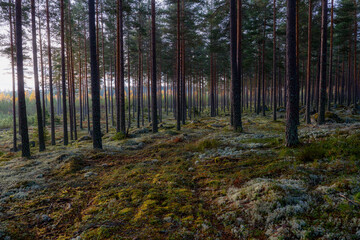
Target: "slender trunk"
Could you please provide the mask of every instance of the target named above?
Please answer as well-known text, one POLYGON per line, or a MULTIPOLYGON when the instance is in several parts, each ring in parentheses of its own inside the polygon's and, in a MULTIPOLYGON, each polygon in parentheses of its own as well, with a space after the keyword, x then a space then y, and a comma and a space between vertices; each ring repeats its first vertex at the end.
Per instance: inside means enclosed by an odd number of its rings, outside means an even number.
POLYGON ((309 124, 311 123, 310 115, 311 101, 310 88, 311 90, 311 42, 312 22, 312 0, 309 0, 308 15, 308 43, 307 62, 307 66, 306 85, 306 116, 305 114, 306 119, 306 123, 309 124))
POLYGON ((45 83, 44 68, 43 57, 42 38, 41 25, 40 14, 38 14, 39 30, 39 35, 40 53, 40 58, 41 76, 41 84, 42 96, 41 94, 42 102, 42 120, 43 126, 45 129, 46 123, 46 110, 45 105, 46 107, 45 98, 45 83))
MULTIPOLYGON (((153 108, 152 115, 152 129, 153 133, 159 132, 158 131, 158 127, 157 110, 156 112, 157 106, 157 100, 156 91, 157 93, 156 83, 157 69, 156 62, 157 64, 156 57, 156 17, 155 4, 155 0, 152 0, 151 3, 152 9, 151 7, 152 19, 152 32, 151 36, 152 40, 152 83, 151 88, 152 110, 153 108)), ((161 92, 161 87, 160 90, 161 92)))
POLYGON ((177 0, 177 70, 176 68, 177 74, 177 83, 176 87, 177 93, 176 105, 177 105, 176 109, 177 129, 178 130, 182 129, 181 128, 181 100, 180 81, 181 83, 180 75, 181 67, 180 40, 180 0, 177 0))
POLYGON ((276 91, 277 87, 276 76, 276 0, 274 0, 273 3, 273 89, 272 95, 273 93, 273 120, 276 121, 277 119, 277 114, 276 116, 277 110, 277 98, 276 100, 277 95, 276 91))
POLYGON ((128 84, 128 117, 128 128, 130 128, 131 124, 131 86, 130 82, 131 80, 130 63, 130 45, 129 30, 128 33, 128 45, 127 58, 127 62, 128 84))
POLYGON ((327 106, 329 112, 331 109, 332 93, 333 71, 333 39, 334 17, 334 0, 331 0, 331 16, 330 35, 330 50, 329 69, 329 78, 328 97, 328 104, 327 106))
POLYGON ((24 87, 24 80, 23 61, 23 57, 22 34, 22 17, 21 0, 16 0, 15 4, 16 14, 16 34, 15 32, 16 40, 16 52, 17 66, 18 88, 18 93, 19 115, 19 122, 20 130, 22 145, 22 157, 30 157, 30 151, 28 131, 25 96, 24 87))
POLYGON ((63 114, 63 129, 64 145, 68 145, 68 140, 67 119, 67 113, 66 92, 66 76, 65 55, 65 46, 64 25, 64 0, 60 0, 61 18, 61 61, 62 75, 61 73, 62 79, 62 88, 63 114))
MULTIPOLYGON (((142 61, 141 36, 141 31, 139 28, 138 39, 138 83, 137 94, 138 92, 137 99, 137 128, 140 128, 140 122, 141 106, 142 90, 141 92, 142 86, 142 61)), ((140 16, 140 11, 139 14, 139 22, 141 21, 140 16)))
POLYGON ((109 131, 108 122, 108 110, 107 93, 106 77, 105 58, 105 54, 104 37, 104 22, 103 18, 102 7, 101 8, 101 17, 102 35, 102 57, 103 65, 102 63, 103 71, 104 91, 105 101, 105 111, 106 129, 106 133, 110 132, 109 131))
POLYGON ((265 101, 265 40, 266 34, 265 36, 266 24, 266 19, 264 19, 263 39, 262 50, 262 112, 263 116, 267 115, 265 113, 266 108, 265 101))
POLYGON ((36 35, 35 4, 35 0, 31 0, 31 12, 32 34, 32 46, 33 58, 34 80, 35 88, 36 104, 37 118, 38 128, 39 150, 40 151, 44 151, 45 149, 45 145, 43 119, 41 105, 40 91, 39 87, 38 70, 37 48, 36 35))
POLYGON ((356 97, 357 93, 357 36, 358 32, 357 15, 357 2, 358 1, 354 0, 354 6, 355 4, 354 13, 354 53, 353 60, 354 58, 353 71, 353 94, 352 92, 353 102, 354 106, 356 107, 357 101, 356 97))
POLYGON ((322 0, 322 15, 321 36, 321 57, 320 70, 321 68, 320 75, 320 90, 319 97, 320 95, 319 104, 319 119, 318 123, 320 124, 324 124, 325 123, 325 119, 326 97, 326 77, 327 45, 327 0, 322 0))
POLYGON ((12 7, 11 9, 12 3, 12 2, 13 1, 9 0, 9 11, 10 31, 10 45, 11 59, 12 79, 12 101, 13 121, 13 150, 14 152, 17 151, 17 133, 16 114, 16 105, 15 78, 15 73, 14 54, 14 49, 13 34, 12 7))
POLYGON ((88 76, 88 72, 87 55, 87 43, 86 32, 86 28, 84 25, 85 33, 85 44, 84 42, 85 48, 85 80, 86 96, 86 100, 87 118, 87 124, 88 132, 90 135, 90 112, 89 99, 88 76))
POLYGON ((125 119, 125 95, 124 90, 125 92, 124 73, 124 52, 123 31, 123 0, 118 0, 119 2, 119 52, 119 56, 118 60, 120 61, 119 64, 119 73, 118 71, 119 77, 119 88, 120 94, 119 92, 120 116, 120 131, 125 134, 126 130, 125 119))

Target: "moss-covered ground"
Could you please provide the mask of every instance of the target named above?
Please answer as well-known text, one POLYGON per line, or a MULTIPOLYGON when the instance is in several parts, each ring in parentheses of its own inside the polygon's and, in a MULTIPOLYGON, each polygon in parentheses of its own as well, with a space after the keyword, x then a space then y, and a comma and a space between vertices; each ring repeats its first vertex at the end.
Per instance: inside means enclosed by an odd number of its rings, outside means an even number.
MULTIPOLYGON (((187 121, 181 131, 176 131, 174 120, 166 118, 160 125, 160 133, 152 134, 149 127, 131 130, 128 137, 116 135, 113 129, 104 136, 104 151, 94 151, 90 140, 71 141, 70 146, 49 146, 45 153, 40 153, 32 148, 33 158, 21 159, 18 153, 9 153, 11 140, 10 131, 1 133, 0 178, 0 239, 205 239, 360 239, 360 125, 357 115, 352 117, 354 121, 347 123, 329 123, 322 126, 312 125, 301 125, 299 130, 302 146, 290 149, 284 147, 284 118, 280 115, 279 121, 273 122, 270 116, 265 117, 244 113, 244 133, 233 133, 227 115, 214 118, 202 117, 187 121)), ((84 130, 79 133, 80 137, 87 134, 84 130)))

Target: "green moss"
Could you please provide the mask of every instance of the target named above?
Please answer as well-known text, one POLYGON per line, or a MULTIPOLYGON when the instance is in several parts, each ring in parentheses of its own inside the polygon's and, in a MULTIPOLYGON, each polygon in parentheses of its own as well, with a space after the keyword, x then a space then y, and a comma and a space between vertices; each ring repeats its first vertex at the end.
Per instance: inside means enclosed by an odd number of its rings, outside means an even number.
POLYGON ((112 138, 112 140, 116 141, 123 140, 127 138, 127 135, 126 134, 122 132, 119 132, 115 134, 112 138))
POLYGON ((189 144, 188 144, 187 148, 191 151, 202 152, 206 150, 206 149, 210 149, 215 148, 220 146, 220 141, 215 139, 203 139, 205 140, 201 140, 194 144, 193 143, 189 144))
POLYGON ((320 145, 322 144, 310 143, 312 144, 303 147, 301 151, 297 154, 297 158, 299 161, 304 163, 313 162, 316 160, 318 160, 323 158, 326 156, 326 152, 324 148, 320 145))

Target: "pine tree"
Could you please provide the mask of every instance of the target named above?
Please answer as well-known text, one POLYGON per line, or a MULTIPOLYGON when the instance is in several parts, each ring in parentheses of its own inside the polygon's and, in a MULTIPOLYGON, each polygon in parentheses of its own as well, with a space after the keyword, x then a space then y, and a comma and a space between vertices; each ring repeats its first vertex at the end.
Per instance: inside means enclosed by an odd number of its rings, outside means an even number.
POLYGON ((299 144, 298 133, 298 114, 299 110, 298 93, 298 87, 296 67, 296 0, 287 0, 287 15, 286 38, 286 55, 287 61, 286 65, 287 73, 287 91, 288 99, 287 97, 286 120, 286 146, 290 147, 295 146, 299 144))
POLYGON ((22 157, 30 157, 30 149, 28 131, 27 117, 26 108, 25 94, 24 89, 24 80, 23 57, 23 53, 22 30, 22 7, 21 0, 16 0, 15 5, 16 13, 15 11, 16 21, 16 50, 17 66, 18 88, 19 122, 20 130, 22 145, 21 144, 22 152, 22 157))
POLYGON ((91 66, 91 82, 92 102, 93 124, 93 145, 94 149, 102 149, 102 144, 101 127, 100 120, 101 116, 100 109, 100 89, 99 68, 97 58, 96 30, 95 29, 95 4, 94 0, 88 0, 89 12, 89 24, 90 44, 91 66))
POLYGON ((45 149, 44 128, 43 122, 43 118, 41 106, 40 93, 39 86, 38 67, 37 48, 36 35, 35 4, 35 0, 31 0, 31 11, 32 33, 32 41, 33 61, 34 77, 35 85, 36 105, 37 115, 38 131, 39 147, 39 151, 44 151, 45 149))
POLYGON ((157 106, 157 85, 156 87, 157 81, 156 82, 157 75, 157 71, 156 50, 156 15, 155 4, 155 0, 151 0, 151 8, 152 22, 151 27, 152 29, 151 34, 152 54, 152 72, 151 91, 151 95, 152 123, 152 129, 153 133, 157 133, 158 131, 158 127, 157 110, 156 112, 157 106))
POLYGON ((318 122, 319 124, 323 124, 325 123, 325 119, 326 97, 326 75, 327 53, 327 0, 323 0, 321 1, 322 5, 322 14, 321 35, 321 52, 320 57, 321 55, 320 64, 320 73, 319 100, 319 111, 318 122))
POLYGON ((67 102, 66 97, 67 99, 66 88, 66 76, 65 55, 65 32, 64 5, 64 0, 60 0, 61 18, 61 67, 62 87, 62 98, 63 104, 62 108, 63 112, 63 141, 65 146, 68 145, 68 139, 67 118, 67 102))

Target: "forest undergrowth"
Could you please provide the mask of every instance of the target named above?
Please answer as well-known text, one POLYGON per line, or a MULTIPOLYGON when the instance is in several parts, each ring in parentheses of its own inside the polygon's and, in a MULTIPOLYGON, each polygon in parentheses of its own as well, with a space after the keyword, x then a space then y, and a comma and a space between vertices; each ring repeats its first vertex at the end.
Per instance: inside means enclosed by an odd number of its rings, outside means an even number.
POLYGON ((87 137, 86 130, 80 131, 79 140, 73 142, 67 147, 60 145, 49 147, 44 153, 38 153, 33 147, 31 159, 21 158, 19 153, 8 153, 11 146, 11 130, 3 130, 0 138, 2 142, 0 161, 0 239, 210 239, 360 239, 360 129, 359 114, 349 115, 347 109, 338 109, 336 122, 330 114, 325 125, 301 125, 299 132, 302 145, 296 148, 285 148, 284 143, 284 116, 274 123, 270 116, 264 117, 245 112, 243 120, 244 132, 234 134, 226 116, 220 116, 215 118, 201 117, 188 121, 181 131, 176 131, 174 120, 166 118, 160 125, 160 132, 152 135, 150 126, 132 130, 126 138, 118 138, 113 129, 103 137, 104 150, 93 151, 91 138, 87 137))

